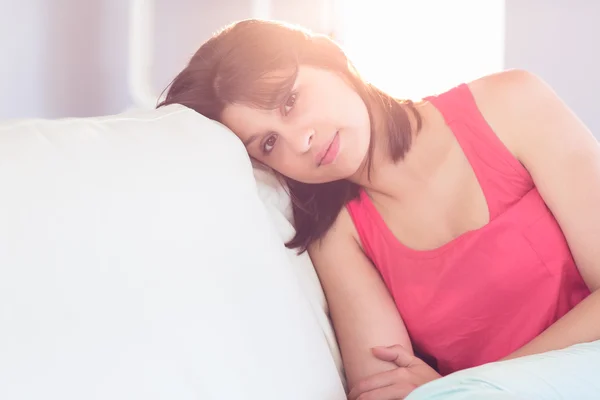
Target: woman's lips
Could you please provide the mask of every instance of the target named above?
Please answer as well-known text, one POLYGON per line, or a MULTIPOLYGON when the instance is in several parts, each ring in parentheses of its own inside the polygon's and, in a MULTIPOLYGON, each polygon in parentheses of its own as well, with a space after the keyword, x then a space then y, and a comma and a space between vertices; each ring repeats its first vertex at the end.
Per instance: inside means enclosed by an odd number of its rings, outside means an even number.
POLYGON ((339 152, 340 145, 339 132, 338 130, 332 140, 327 147, 327 148, 323 150, 318 153, 316 159, 319 166, 331 164, 336 158, 339 152))

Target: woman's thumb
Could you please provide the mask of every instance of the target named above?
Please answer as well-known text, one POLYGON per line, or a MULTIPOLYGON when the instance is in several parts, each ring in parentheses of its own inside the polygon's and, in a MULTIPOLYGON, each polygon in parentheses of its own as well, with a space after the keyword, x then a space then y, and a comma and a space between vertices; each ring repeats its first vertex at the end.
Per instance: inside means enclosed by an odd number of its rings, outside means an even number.
POLYGON ((415 358, 412 354, 403 347, 399 345, 393 345, 395 346, 381 347, 376 347, 372 349, 373 354, 378 358, 384 361, 388 361, 394 363, 400 367, 408 367, 414 362, 415 358))

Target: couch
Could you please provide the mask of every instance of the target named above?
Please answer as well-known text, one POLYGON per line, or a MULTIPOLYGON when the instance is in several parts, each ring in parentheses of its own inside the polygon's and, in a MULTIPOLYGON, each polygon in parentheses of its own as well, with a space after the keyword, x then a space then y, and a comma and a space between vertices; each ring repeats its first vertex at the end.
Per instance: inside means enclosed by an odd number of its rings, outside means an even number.
POLYGON ((114 116, 52 120, 36 119, 0 122, 0 400, 174 400, 283 400, 345 400, 343 368, 323 293, 309 256, 285 248, 284 243, 293 234, 289 200, 283 186, 267 172, 253 168, 241 142, 228 129, 184 107, 173 105, 156 110, 134 110, 114 116))

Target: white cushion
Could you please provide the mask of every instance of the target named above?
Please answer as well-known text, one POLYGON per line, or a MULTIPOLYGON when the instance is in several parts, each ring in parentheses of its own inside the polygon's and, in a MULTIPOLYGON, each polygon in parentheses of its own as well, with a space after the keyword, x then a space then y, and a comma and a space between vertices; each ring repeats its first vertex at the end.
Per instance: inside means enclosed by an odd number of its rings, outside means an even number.
POLYGON ((189 399, 312 400, 345 399, 339 356, 327 317, 321 290, 307 255, 298 257, 282 246, 286 223, 275 222, 285 211, 264 197, 273 186, 263 189, 261 202, 251 166, 241 143, 229 130, 182 106, 98 118, 18 121, 0 126, 0 399, 120 400, 189 399))
MULTIPOLYGON (((329 346, 331 354, 335 361, 340 378, 346 387, 346 383, 340 351, 329 315, 329 311, 324 292, 321 285, 311 260, 307 252, 299 255, 297 250, 286 249, 289 260, 309 301, 329 346)), ((254 173, 257 184, 259 196, 267 208, 273 224, 277 230, 283 244, 288 242, 294 235, 291 199, 288 192, 281 182, 271 174, 261 169, 254 169, 254 173)))

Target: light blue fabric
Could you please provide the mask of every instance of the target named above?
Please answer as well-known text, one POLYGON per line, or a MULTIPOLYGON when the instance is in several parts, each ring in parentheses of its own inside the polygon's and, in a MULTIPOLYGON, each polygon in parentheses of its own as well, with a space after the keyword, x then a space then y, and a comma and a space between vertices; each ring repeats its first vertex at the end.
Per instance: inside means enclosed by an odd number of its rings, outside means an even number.
POLYGON ((578 344, 565 349, 487 364, 454 373, 417 388, 405 400, 576 400, 600 400, 600 341, 578 344))

